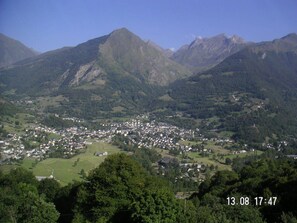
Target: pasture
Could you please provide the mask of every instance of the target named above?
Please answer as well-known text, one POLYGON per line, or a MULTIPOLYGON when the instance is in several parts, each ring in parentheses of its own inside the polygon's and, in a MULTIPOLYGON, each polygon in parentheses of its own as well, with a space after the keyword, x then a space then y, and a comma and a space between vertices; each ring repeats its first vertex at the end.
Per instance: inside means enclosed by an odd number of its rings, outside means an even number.
POLYGON ((101 164, 107 156, 95 156, 94 153, 99 152, 107 152, 108 155, 117 153, 122 152, 119 148, 110 144, 101 141, 99 142, 95 142, 91 145, 88 146, 85 152, 75 156, 69 159, 55 158, 49 158, 37 163, 38 164, 34 165, 35 160, 29 159, 25 159, 22 165, 23 167, 31 170, 35 176, 49 176, 53 173, 54 177, 62 184, 60 185, 66 185, 74 180, 81 181, 82 179, 80 172, 83 170, 87 173, 101 164))

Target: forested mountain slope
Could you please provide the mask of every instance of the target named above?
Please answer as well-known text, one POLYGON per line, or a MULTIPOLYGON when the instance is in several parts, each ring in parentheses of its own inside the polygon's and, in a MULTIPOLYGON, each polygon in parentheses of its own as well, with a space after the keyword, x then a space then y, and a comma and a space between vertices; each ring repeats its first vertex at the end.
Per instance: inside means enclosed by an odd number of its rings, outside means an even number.
POLYGON ((171 104, 171 108, 179 110, 189 114, 193 117, 202 119, 214 117, 217 117, 218 123, 211 127, 235 132, 238 137, 252 140, 253 141, 262 141, 267 136, 287 134, 296 134, 297 82, 297 34, 291 34, 280 39, 269 42, 264 42, 248 47, 229 57, 215 67, 209 70, 191 77, 185 80, 177 81, 171 85, 170 97, 175 100, 171 104))

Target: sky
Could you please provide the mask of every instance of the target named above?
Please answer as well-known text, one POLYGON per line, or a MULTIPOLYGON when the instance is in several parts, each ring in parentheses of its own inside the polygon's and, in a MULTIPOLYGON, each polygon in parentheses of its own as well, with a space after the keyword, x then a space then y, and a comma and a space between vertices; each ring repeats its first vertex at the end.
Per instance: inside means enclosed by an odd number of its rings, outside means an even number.
POLYGON ((189 43, 199 36, 204 37, 209 37, 224 33, 228 36, 235 34, 249 41, 258 42, 272 40, 297 31, 297 0, 292 0, 0 0, 0 33, 20 41, 29 47, 41 52, 57 49, 66 46, 74 46, 87 40, 105 35, 119 28, 126 27, 144 40, 150 40, 164 48, 170 48, 177 49, 183 45, 189 43))

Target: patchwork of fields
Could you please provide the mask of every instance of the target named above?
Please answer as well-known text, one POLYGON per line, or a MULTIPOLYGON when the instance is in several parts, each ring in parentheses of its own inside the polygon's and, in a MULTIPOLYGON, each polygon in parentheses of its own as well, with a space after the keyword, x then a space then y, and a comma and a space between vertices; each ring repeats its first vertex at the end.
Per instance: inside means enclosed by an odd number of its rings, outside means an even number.
MULTIPOLYGON (((91 170, 97 167, 103 162, 107 155, 99 156, 95 156, 95 153, 102 153, 107 152, 108 155, 125 152, 115 146, 101 141, 95 142, 87 147, 86 151, 69 159, 55 158, 49 158, 39 162, 31 158, 26 158, 21 162, 20 166, 32 171, 35 176, 50 176, 53 172, 53 175, 63 186, 76 180, 79 181, 83 180, 82 171, 86 174, 91 170)), ((187 156, 191 159, 193 163, 198 163, 210 166, 210 165, 217 166, 219 170, 231 170, 231 165, 227 165, 224 163, 226 158, 245 157, 243 156, 253 155, 253 152, 249 152, 241 154, 231 154, 231 152, 211 142, 205 144, 205 148, 211 148, 214 153, 209 156, 203 156, 197 152, 188 152, 187 156), (222 157, 218 158, 221 153, 222 157), (213 159, 215 155, 216 159, 213 159)), ((164 157, 169 157, 174 158, 175 156, 171 155, 168 150, 156 149, 164 157)), ((16 167, 16 165, 2 165, 0 170, 7 172, 11 169, 16 167)), ((183 141, 182 144, 191 145, 198 142, 183 141)), ((175 157, 181 161, 182 159, 181 155, 175 157)), ((258 155, 263 152, 257 151, 258 155)))

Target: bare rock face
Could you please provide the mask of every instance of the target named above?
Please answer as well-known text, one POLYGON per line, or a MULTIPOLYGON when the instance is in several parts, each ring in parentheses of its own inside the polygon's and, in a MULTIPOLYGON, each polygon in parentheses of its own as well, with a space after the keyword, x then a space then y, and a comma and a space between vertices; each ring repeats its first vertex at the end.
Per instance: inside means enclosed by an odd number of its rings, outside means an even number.
POLYGON ((248 45, 243 39, 235 35, 228 37, 223 34, 222 34, 209 38, 205 38, 199 37, 194 40, 191 44, 183 46, 171 56, 171 59, 181 64, 186 66, 192 70, 196 72, 205 70, 214 66, 221 62, 226 58, 242 49, 248 45))
POLYGON ((77 86, 86 83, 93 82, 100 76, 104 76, 105 74, 105 73, 100 67, 96 66, 96 62, 94 61, 84 65, 81 65, 76 73, 70 83, 70 86, 77 86))

